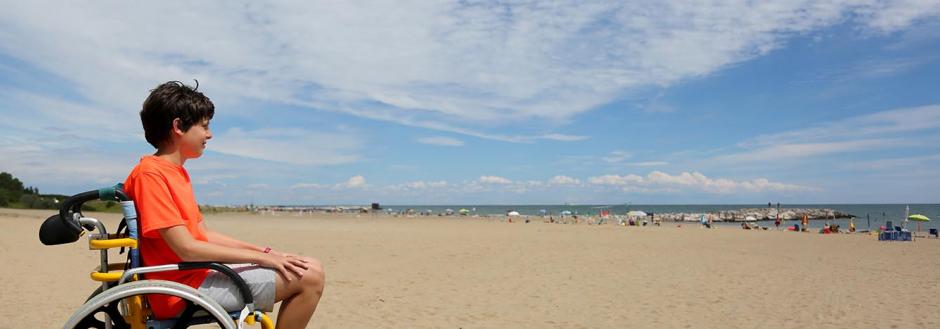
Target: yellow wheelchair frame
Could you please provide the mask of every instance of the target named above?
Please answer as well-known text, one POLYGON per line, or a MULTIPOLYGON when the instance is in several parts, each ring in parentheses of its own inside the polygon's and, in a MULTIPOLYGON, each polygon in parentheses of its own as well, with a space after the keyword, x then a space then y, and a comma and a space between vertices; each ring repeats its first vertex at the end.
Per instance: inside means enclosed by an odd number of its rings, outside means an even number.
POLYGON ((46 219, 40 228, 39 235, 43 245, 55 245, 75 242, 87 232, 98 231, 88 237, 89 250, 99 250, 101 263, 98 270, 90 273, 90 278, 102 284, 88 299, 64 324, 62 328, 129 329, 155 329, 186 328, 192 325, 215 323, 226 329, 241 328, 245 325, 260 324, 263 329, 274 329, 274 323, 266 313, 255 309, 253 298, 247 285, 239 275, 223 264, 202 262, 173 264, 145 267, 139 266, 137 219, 135 205, 122 190, 123 186, 119 184, 114 186, 73 195, 62 203, 59 213, 46 219), (245 306, 240 312, 227 312, 216 302, 191 287, 176 282, 144 279, 146 273, 187 270, 207 267, 231 277, 238 287, 245 306), (124 218, 116 234, 109 234, 104 224, 96 219, 81 214, 81 207, 84 203, 96 199, 121 202, 124 218), (173 319, 155 319, 144 296, 151 294, 160 294, 181 297, 188 305, 181 315, 173 319), (108 249, 128 248, 128 260, 124 263, 108 263, 108 249), (126 222, 127 233, 120 233, 126 222))

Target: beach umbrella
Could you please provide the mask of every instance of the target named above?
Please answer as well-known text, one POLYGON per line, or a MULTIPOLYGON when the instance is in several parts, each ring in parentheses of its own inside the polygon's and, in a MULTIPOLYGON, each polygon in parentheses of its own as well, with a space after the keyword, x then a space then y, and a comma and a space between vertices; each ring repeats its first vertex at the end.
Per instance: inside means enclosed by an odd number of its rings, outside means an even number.
POLYGON ((647 215, 648 214, 642 211, 629 211, 627 214, 627 216, 646 217, 647 215))
POLYGON ((463 208, 458 211, 461 215, 465 215, 469 214, 470 211, 467 209, 463 208))
POLYGON ((564 216, 568 216, 572 214, 572 212, 568 210, 565 210, 560 212, 560 215, 564 216))
POLYGON ((516 211, 511 211, 507 213, 507 216, 520 216, 520 213, 516 211))
POLYGON ((920 223, 923 222, 927 222, 931 220, 927 217, 923 215, 919 214, 915 214, 907 217, 908 221, 909 220, 918 222, 918 226, 917 231, 919 232, 921 231, 921 227, 920 223))

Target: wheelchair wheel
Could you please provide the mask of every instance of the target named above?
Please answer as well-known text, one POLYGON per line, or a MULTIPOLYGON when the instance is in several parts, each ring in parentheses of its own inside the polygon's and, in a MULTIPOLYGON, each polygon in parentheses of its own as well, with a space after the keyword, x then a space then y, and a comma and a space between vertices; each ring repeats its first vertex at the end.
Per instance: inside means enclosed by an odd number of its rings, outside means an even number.
POLYGON ((117 329, 132 328, 125 320, 121 301, 129 297, 151 294, 161 294, 179 297, 205 310, 221 328, 230 329, 236 329, 234 321, 218 303, 204 296, 193 288, 179 283, 159 280, 143 280, 120 285, 93 296, 68 319, 63 328, 68 329, 105 329, 109 327, 117 329))

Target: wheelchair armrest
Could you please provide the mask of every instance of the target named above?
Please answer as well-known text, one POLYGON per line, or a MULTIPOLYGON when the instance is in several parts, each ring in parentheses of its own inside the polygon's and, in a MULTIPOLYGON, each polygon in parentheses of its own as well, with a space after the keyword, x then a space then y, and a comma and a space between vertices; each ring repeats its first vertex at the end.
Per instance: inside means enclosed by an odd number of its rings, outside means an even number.
POLYGON ((249 287, 242 277, 229 267, 221 263, 207 262, 184 262, 182 263, 133 268, 125 271, 119 280, 118 285, 122 284, 127 281, 135 275, 149 273, 199 269, 211 269, 224 274, 232 279, 238 289, 243 301, 245 305, 253 304, 253 298, 249 287))

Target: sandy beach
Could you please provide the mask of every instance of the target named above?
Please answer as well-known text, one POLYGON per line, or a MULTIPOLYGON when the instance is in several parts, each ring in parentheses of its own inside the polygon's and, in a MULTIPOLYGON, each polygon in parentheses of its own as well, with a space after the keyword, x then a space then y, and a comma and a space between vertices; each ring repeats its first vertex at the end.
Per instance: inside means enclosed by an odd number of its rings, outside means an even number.
MULTIPOLYGON (((492 219, 404 218, 325 214, 301 216, 286 215, 214 214, 205 216, 210 228, 273 248, 319 258, 324 263, 328 277, 325 295, 310 328, 935 328, 940 327, 940 239, 919 239, 914 242, 880 242, 870 235, 827 235, 778 231, 748 231, 726 227, 708 230, 690 224, 655 227, 634 227, 550 224, 539 221, 507 223, 492 219)), ((97 285, 87 277, 97 263, 98 254, 87 249, 87 240, 64 246, 42 246, 37 237, 38 226, 52 211, 0 209, 0 251, 3 257, 0 316, 8 320, 0 328, 58 328, 97 285)), ((115 214, 86 214, 106 221, 112 231, 119 217, 115 214)))

